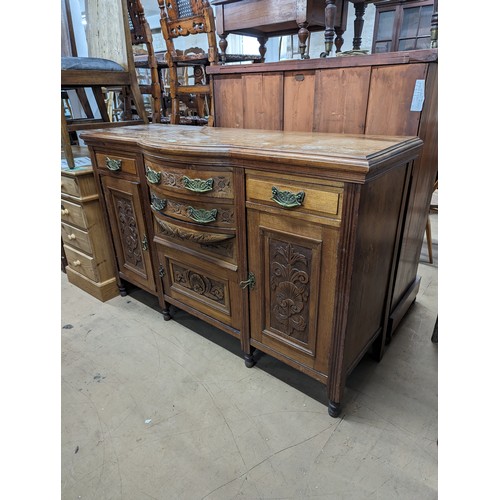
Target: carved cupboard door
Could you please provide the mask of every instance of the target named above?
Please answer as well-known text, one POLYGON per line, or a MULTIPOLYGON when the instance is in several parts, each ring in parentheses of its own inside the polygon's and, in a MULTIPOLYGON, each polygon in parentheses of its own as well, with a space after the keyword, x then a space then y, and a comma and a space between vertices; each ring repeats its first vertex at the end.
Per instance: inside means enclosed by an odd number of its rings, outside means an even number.
POLYGON ((141 202, 139 183, 110 176, 101 176, 101 182, 106 200, 107 209, 115 247, 120 276, 124 279, 149 290, 153 293, 156 293, 150 250, 150 242, 148 242, 141 202))
POLYGON ((253 208, 247 210, 249 253, 249 271, 255 275, 255 283, 249 292, 250 302, 250 336, 252 345, 270 353, 316 378, 324 382, 328 371, 328 353, 330 349, 334 313, 333 308, 335 293, 337 251, 339 236, 338 224, 326 218, 321 218, 325 224, 303 220, 298 213, 288 215, 287 210, 272 210, 267 213, 267 208, 262 205, 262 210, 256 209, 258 205, 253 204, 253 208))

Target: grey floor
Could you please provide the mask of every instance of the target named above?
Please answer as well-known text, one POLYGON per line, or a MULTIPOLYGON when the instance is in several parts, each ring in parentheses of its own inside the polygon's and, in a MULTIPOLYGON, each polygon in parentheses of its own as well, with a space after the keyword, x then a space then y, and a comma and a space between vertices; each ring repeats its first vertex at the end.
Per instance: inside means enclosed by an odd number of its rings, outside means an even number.
POLYGON ((438 472, 438 345, 430 342, 438 307, 437 213, 432 215, 434 264, 428 263, 425 239, 418 272, 422 279, 419 294, 380 363, 365 357, 348 379, 343 414, 337 420, 328 416, 324 386, 263 354, 254 368, 246 369, 236 340, 179 310, 173 321, 165 322, 151 297, 138 290, 102 303, 66 281, 66 274, 62 274, 61 499, 129 500, 156 499, 218 500, 233 499, 437 499, 438 472))

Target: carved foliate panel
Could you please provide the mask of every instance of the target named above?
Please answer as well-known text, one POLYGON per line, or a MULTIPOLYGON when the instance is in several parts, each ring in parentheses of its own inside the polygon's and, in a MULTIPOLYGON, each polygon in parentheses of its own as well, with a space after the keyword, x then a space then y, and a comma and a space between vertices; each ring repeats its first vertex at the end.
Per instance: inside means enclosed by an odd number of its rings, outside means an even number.
POLYGON ((226 303, 226 295, 224 283, 218 281, 183 267, 177 264, 172 264, 173 280, 174 283, 187 289, 197 294, 223 305, 226 303))
POLYGON ((116 196, 115 201, 116 212, 121 238, 125 261, 134 267, 144 270, 144 263, 142 253, 142 239, 138 231, 137 222, 132 200, 128 198, 116 196))
POLYGON ((283 334, 306 344, 309 340, 309 306, 312 254, 312 249, 270 238, 269 243, 269 253, 270 257, 269 266, 271 303, 270 308, 270 326, 283 334))

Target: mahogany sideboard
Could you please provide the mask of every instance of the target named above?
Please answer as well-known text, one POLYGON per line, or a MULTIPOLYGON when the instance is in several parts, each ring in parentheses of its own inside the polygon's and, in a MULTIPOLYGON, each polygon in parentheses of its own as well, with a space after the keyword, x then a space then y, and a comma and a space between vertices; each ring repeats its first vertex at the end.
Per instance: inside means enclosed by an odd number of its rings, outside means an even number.
POLYGON ((438 170, 438 49, 410 51, 348 57, 336 57, 239 66, 213 66, 206 69, 211 75, 214 87, 215 126, 251 129, 266 129, 294 131, 417 136, 424 141, 422 153, 413 165, 408 207, 403 224, 404 242, 398 258, 387 338, 389 341, 409 306, 414 302, 421 281, 417 273, 433 189, 438 170))
POLYGON ((404 237, 402 230, 414 158, 421 152, 422 142, 418 137, 393 137, 231 129, 166 125, 142 125, 82 133, 89 148, 116 256, 118 284, 124 294, 127 280, 156 295, 167 320, 171 304, 240 339, 247 367, 254 365, 254 349, 267 353, 325 384, 329 398, 328 412, 338 417, 346 376, 376 341, 382 342, 388 326, 393 282, 404 237))

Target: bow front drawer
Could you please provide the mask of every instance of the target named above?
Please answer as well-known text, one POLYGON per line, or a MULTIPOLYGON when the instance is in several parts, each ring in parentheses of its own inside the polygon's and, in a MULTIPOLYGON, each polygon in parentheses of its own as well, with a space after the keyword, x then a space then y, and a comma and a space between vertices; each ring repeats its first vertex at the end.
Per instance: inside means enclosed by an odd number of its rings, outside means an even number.
POLYGON ((149 160, 145 160, 145 173, 148 185, 166 193, 186 197, 193 199, 205 197, 209 198, 230 199, 234 199, 234 191, 233 172, 229 169, 213 169, 195 166, 196 165, 180 166, 172 163, 159 163, 149 160))

